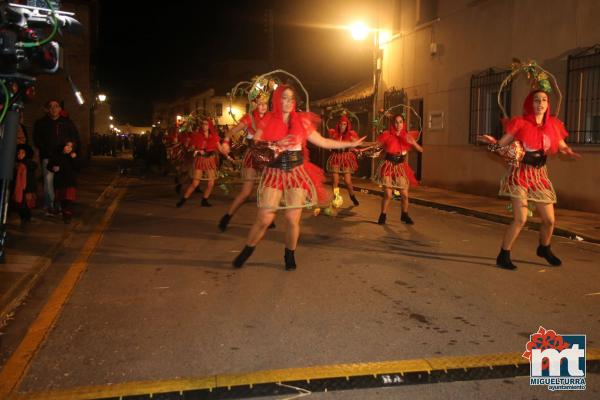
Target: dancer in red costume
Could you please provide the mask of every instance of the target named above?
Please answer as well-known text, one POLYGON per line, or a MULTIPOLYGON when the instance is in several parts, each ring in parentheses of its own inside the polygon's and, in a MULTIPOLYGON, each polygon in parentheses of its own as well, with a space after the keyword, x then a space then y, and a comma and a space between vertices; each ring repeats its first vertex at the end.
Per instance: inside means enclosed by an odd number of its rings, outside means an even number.
MULTIPOLYGON (((242 188, 240 192, 233 201, 227 213, 221 219, 219 223, 219 230, 225 231, 231 219, 235 213, 250 196, 254 188, 254 183, 259 179, 262 172, 253 162, 253 147, 254 135, 257 128, 261 123, 268 110, 268 104, 269 96, 267 92, 263 92, 255 99, 255 108, 252 112, 252 116, 246 114, 237 125, 226 133, 223 145, 224 154, 228 154, 230 150, 231 137, 240 131, 245 129, 246 135, 246 140, 249 146, 243 158, 241 175, 243 180, 242 188)), ((270 227, 275 228, 273 222, 270 227)))
POLYGON ((550 114, 549 94, 541 90, 534 90, 525 98, 523 115, 504 122, 505 133, 499 141, 488 135, 481 136, 480 139, 490 144, 490 150, 499 151, 514 142, 522 153, 522 159, 514 162, 510 165, 507 175, 501 180, 499 195, 511 197, 513 212, 513 220, 504 236, 501 249, 496 261, 498 266, 507 269, 517 269, 510 259, 510 250, 527 220, 528 208, 528 201, 534 202, 541 221, 537 255, 545 259, 550 265, 559 266, 563 262, 549 249, 555 221, 554 208, 556 201, 556 194, 547 173, 546 164, 547 156, 560 152, 568 156, 576 158, 581 157, 565 143, 564 139, 568 134, 560 120, 550 114))
POLYGON ((219 166, 219 157, 218 152, 222 152, 219 135, 212 122, 208 117, 201 120, 201 126, 200 130, 189 135, 189 149, 193 150, 195 156, 192 182, 185 191, 183 196, 176 205, 179 208, 184 204, 198 186, 202 180, 207 181, 207 185, 203 193, 203 197, 201 202, 201 206, 206 207, 210 207, 211 205, 208 200, 213 188, 219 166))
MULTIPOLYGON (((351 177, 355 173, 358 168, 357 156, 354 151, 347 149, 333 149, 327 161, 327 171, 332 174, 332 184, 334 192, 339 185, 340 174, 342 174, 351 200, 356 207, 360 204, 355 195, 351 177)), ((345 142, 351 142, 358 139, 358 134, 352 128, 350 120, 343 114, 339 120, 335 129, 329 129, 329 137, 334 140, 345 142)))
POLYGON ((177 194, 181 194, 182 182, 182 178, 185 173, 183 164, 184 160, 187 138, 187 134, 179 132, 178 126, 175 126, 170 129, 168 134, 164 136, 163 140, 167 153, 167 159, 175 171, 175 190, 177 194))
POLYGON ((277 210, 284 209, 287 223, 285 241, 286 247, 284 257, 286 270, 294 270, 296 266, 294 254, 299 236, 302 209, 310 207, 322 202, 328 202, 329 195, 322 186, 323 172, 308 160, 306 141, 323 148, 349 148, 358 146, 365 138, 350 142, 342 142, 324 138, 314 128, 318 122, 318 117, 310 113, 296 112, 295 92, 290 86, 279 85, 272 96, 272 111, 266 115, 255 135, 255 139, 258 143, 267 144, 273 149, 276 155, 263 170, 259 184, 257 200, 259 209, 256 220, 249 233, 245 247, 233 262, 233 267, 240 268, 251 255, 275 216, 277 210))
POLYGON ((418 132, 406 132, 404 117, 400 114, 393 117, 393 126, 391 126, 379 136, 377 140, 384 150, 386 156, 380 162, 374 174, 374 182, 384 187, 384 195, 381 202, 381 212, 378 220, 378 224, 385 225, 387 214, 387 210, 392 198, 393 190, 399 190, 401 194, 401 221, 407 224, 415 224, 408 213, 409 195, 408 193, 410 185, 417 185, 418 183, 411 168, 408 164, 407 157, 408 152, 414 148, 416 151, 423 152, 423 148, 417 143, 415 137, 418 137, 418 132))

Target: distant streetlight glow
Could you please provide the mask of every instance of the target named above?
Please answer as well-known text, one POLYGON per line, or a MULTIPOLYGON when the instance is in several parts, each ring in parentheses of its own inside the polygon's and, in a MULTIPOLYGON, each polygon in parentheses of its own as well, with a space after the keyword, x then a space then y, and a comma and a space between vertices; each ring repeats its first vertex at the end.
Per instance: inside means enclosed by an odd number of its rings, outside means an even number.
POLYGON ((369 33, 369 29, 364 23, 360 22, 355 22, 357 23, 352 24, 349 29, 350 29, 353 39, 361 41, 366 39, 369 33))
POLYGON ((106 101, 107 97, 105 94, 98 94, 98 99, 101 103, 102 102, 106 101))
POLYGON ((113 118, 114 120, 113 116, 109 116, 109 118, 112 122, 113 118))

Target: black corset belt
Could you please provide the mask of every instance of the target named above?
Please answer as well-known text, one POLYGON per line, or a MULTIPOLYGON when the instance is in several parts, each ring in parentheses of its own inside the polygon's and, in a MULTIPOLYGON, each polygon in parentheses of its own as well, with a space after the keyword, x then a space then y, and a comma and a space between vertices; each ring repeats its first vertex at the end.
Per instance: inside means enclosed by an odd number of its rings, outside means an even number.
POLYGON ((545 155, 543 150, 539 150, 535 151, 526 151, 522 160, 520 161, 524 164, 530 165, 536 168, 541 168, 546 164, 547 156, 545 155))
POLYGON ((304 161, 302 151, 284 151, 272 162, 267 166, 274 168, 281 169, 285 171, 290 171, 294 168, 303 164, 304 161))
POLYGON ((404 162, 404 161, 406 157, 404 154, 386 154, 385 159, 385 160, 389 161, 394 164, 398 164, 404 162))

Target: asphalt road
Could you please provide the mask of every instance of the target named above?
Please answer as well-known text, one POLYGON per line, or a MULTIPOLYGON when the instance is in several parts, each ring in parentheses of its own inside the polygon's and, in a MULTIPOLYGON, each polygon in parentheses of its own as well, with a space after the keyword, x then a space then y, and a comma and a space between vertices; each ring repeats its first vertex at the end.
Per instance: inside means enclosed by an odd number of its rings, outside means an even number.
MULTIPOLYGON (((242 246, 256 211, 254 204, 246 204, 234 218, 226 234, 216 228, 232 197, 216 189, 212 208, 201 208, 198 193, 179 210, 174 205, 177 200, 169 178, 129 179, 126 194, 83 275, 42 348, 37 352, 19 390, 29 391, 222 374, 341 363, 358 363, 431 357, 522 351, 531 334, 541 326, 562 333, 587 334, 588 347, 600 347, 600 272, 598 268, 599 246, 554 237, 553 251, 564 260, 561 268, 552 268, 535 255, 537 232, 523 231, 513 250, 513 260, 520 268, 510 272, 495 267, 495 259, 505 225, 424 207, 412 206, 410 212, 416 224, 410 227, 399 222, 399 202, 393 203, 385 226, 377 225, 379 197, 359 194, 360 206, 352 208, 345 193, 345 207, 336 218, 304 213, 296 272, 285 272, 283 265, 284 219, 278 215, 276 229, 269 231, 245 267, 235 271, 230 263, 242 246)), ((429 391, 446 387, 446 398, 478 396, 477 388, 491 382, 498 391, 530 389, 526 378, 442 384, 391 389, 412 398, 433 398, 429 391)), ((351 397, 333 393, 331 398, 366 398, 367 394, 387 399, 388 389, 371 390, 351 397)), ((592 376, 585 396, 598 393, 598 376, 592 376)))

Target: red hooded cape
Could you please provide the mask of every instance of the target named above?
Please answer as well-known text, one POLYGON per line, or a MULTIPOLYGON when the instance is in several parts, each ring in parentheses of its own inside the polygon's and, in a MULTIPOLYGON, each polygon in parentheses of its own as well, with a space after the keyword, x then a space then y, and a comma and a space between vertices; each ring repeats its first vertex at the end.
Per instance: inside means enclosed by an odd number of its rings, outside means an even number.
POLYGON ((335 129, 329 129, 329 136, 331 139, 345 141, 354 141, 358 139, 358 134, 352 129, 352 125, 349 119, 344 115, 342 115, 339 120, 337 124, 335 129), (347 125, 343 135, 340 131, 340 124, 345 121, 347 125))
POLYGON ((523 108, 523 115, 512 119, 503 121, 506 134, 514 135, 515 140, 522 142, 527 150, 538 150, 542 149, 548 154, 555 154, 559 148, 560 141, 569 135, 562 122, 557 118, 550 115, 550 100, 548 100, 548 108, 545 113, 542 124, 538 126, 536 121, 533 103, 534 94, 544 91, 538 90, 534 90, 528 94, 524 101, 523 108))

